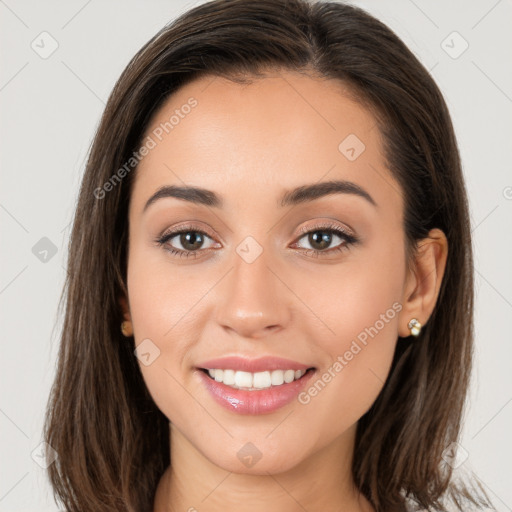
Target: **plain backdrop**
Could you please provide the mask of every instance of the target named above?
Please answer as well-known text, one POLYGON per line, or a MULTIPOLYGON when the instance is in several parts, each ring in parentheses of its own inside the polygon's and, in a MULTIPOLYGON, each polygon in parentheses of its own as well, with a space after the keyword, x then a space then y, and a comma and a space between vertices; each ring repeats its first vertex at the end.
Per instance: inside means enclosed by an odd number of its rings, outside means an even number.
MULTIPOLYGON (((0 381, 0 511, 57 511, 40 460, 43 413, 54 374, 61 320, 57 315, 57 304, 65 276, 69 232, 87 152, 110 91, 125 66, 140 47, 165 24, 200 1, 71 0, 61 1, 0 0, 0 90, 1 170, 0 203, 1 248, 0 299, 1 324, 0 381)), ((510 54, 512 46, 512 4, 510 0, 453 1, 399 0, 354 1, 391 27, 431 72, 446 98, 457 133, 469 195, 474 239, 476 278, 476 361, 461 445, 465 468, 475 472, 486 487, 500 511, 512 510, 511 438, 512 426, 511 332, 512 300, 511 240, 512 212, 512 70, 510 54)))

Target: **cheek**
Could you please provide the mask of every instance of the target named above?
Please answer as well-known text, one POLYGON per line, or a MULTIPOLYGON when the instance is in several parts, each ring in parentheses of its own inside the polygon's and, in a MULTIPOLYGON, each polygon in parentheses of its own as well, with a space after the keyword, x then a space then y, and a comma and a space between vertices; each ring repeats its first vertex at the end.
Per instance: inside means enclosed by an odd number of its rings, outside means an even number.
POLYGON ((191 328, 196 310, 196 303, 206 294, 211 283, 204 274, 192 266, 176 264, 176 260, 173 262, 163 249, 150 248, 135 246, 131 252, 128 267, 128 287, 130 298, 130 310, 137 342, 145 338, 151 338, 163 345, 169 345, 170 340, 177 353, 180 349, 179 341, 185 338, 180 334, 191 328))
MULTIPOLYGON (((352 340, 359 338, 362 343, 367 339, 383 339, 381 345, 393 345, 398 334, 398 313, 401 309, 400 303, 404 281, 404 268, 405 262, 400 239, 392 243, 383 235, 375 238, 361 249, 355 249, 339 264, 324 268, 320 265, 296 279, 296 292, 310 308, 316 316, 318 321, 306 321, 304 328, 310 327, 309 337, 318 341, 326 352, 335 357, 349 349, 352 340)), ((379 345, 375 350, 382 350, 379 345)))
POLYGON ((318 340, 318 346, 328 357, 327 363, 320 368, 314 380, 310 384, 298 397, 299 407, 303 408, 296 418, 308 417, 308 430, 320 433, 318 440, 320 446, 329 440, 336 438, 340 433, 348 431, 365 414, 375 401, 382 389, 389 373, 396 345, 398 326, 398 316, 402 307, 398 301, 392 302, 390 297, 382 296, 379 301, 374 295, 371 301, 364 299, 365 295, 349 295, 352 307, 343 309, 343 313, 329 318, 336 335, 313 338, 318 340))
POLYGON ((391 366, 396 340, 396 326, 391 319, 381 330, 368 329, 368 331, 363 330, 366 339, 349 336, 345 339, 340 339, 336 347, 331 347, 331 363, 319 371, 316 377, 298 397, 299 406, 302 410, 295 419, 308 417, 308 431, 319 433, 317 444, 321 447, 355 425, 370 408, 377 398, 383 387, 391 366))
POLYGON ((144 348, 142 353, 150 356, 139 357, 138 363, 147 387, 156 404, 169 419, 172 411, 180 410, 180 405, 191 399, 184 391, 181 383, 184 372, 190 370, 187 364, 192 341, 199 338, 198 326, 195 320, 198 309, 194 306, 208 290, 208 281, 192 274, 169 262, 156 249, 143 249, 135 247, 131 252, 128 267, 128 283, 130 310, 134 330, 135 346, 144 348))
POLYGON ((403 279, 404 257, 399 243, 389 244, 382 240, 379 248, 377 243, 370 249, 363 251, 344 265, 334 266, 329 274, 317 274, 314 279, 315 285, 313 292, 304 279, 302 292, 305 301, 314 310, 321 322, 306 322, 303 327, 309 339, 316 340, 317 347, 327 356, 327 360, 318 377, 299 399, 305 406, 313 408, 312 417, 318 415, 319 428, 330 429, 334 432, 347 428, 358 420, 371 406, 380 392, 389 373, 397 341, 399 313, 402 309, 401 294, 403 279))

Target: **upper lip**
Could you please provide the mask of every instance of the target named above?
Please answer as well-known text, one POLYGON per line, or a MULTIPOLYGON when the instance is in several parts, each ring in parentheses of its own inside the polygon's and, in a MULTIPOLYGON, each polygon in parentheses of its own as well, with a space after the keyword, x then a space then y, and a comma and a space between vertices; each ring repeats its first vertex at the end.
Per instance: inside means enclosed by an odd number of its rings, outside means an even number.
POLYGON ((238 356, 225 357, 208 360, 198 364, 198 368, 205 369, 231 369, 237 371, 244 371, 253 373, 268 370, 286 370, 290 369, 297 370, 306 370, 313 366, 304 364, 288 359, 270 356, 266 356, 255 359, 246 358, 238 356))

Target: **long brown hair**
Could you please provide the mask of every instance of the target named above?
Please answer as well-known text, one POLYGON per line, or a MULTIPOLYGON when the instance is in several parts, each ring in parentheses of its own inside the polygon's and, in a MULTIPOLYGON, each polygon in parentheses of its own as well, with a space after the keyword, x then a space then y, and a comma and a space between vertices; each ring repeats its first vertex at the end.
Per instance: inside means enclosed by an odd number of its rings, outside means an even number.
POLYGON ((288 69, 341 81, 376 118, 383 138, 388 167, 401 186, 405 198, 404 225, 407 255, 412 258, 417 242, 436 226, 446 233, 449 249, 445 273, 436 306, 418 341, 399 338, 391 372, 374 405, 358 422, 353 471, 356 484, 378 511, 403 510, 406 496, 426 509, 446 510, 442 497, 450 495, 455 502, 485 503, 478 496, 453 484, 451 467, 443 462, 442 453, 459 436, 472 359, 473 325, 473 266, 468 205, 457 144, 447 106, 435 82, 414 55, 388 27, 358 7, 332 2, 312 2, 305 0, 215 0, 192 9, 161 30, 132 58, 112 91, 91 148, 79 194, 69 246, 68 270, 59 308, 65 295, 66 302, 57 372, 47 410, 45 438, 60 456, 47 470, 57 498, 71 511, 150 511, 158 481, 170 462, 168 421, 150 397, 133 354, 134 346, 120 332, 122 317, 118 300, 126 291, 128 206, 136 165, 120 179, 112 181, 140 145, 150 118, 168 96, 190 81, 208 74, 244 82, 271 69, 288 69))

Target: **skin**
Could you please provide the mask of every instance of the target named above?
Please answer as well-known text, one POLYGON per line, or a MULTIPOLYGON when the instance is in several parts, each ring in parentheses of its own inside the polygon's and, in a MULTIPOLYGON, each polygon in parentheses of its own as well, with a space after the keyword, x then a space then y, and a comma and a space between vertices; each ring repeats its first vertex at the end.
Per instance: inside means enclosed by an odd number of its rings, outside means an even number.
MULTIPOLYGON (((148 135, 193 96, 199 103, 139 164, 129 206, 128 297, 119 298, 125 319, 132 324, 136 346, 149 337, 161 353, 148 367, 139 362, 145 382, 155 402, 170 421, 172 463, 159 482, 153 511, 235 511, 243 504, 244 511, 289 512, 301 510, 369 511, 374 509, 355 487, 350 472, 357 422, 375 401, 389 371, 398 336, 409 337, 408 321, 413 317, 426 324, 437 299, 447 256, 446 236, 437 228, 422 242, 411 270, 406 266, 402 190, 384 164, 380 135, 373 116, 352 99, 339 82, 279 71, 245 86, 220 78, 204 77, 185 86, 168 99, 151 121, 148 135), (307 405, 295 401, 275 412, 258 416, 236 414, 216 404, 198 378, 195 366, 206 359, 239 354, 251 358, 274 354, 313 366, 321 376, 365 328, 371 326, 397 302, 402 307, 307 405), (299 186, 342 178, 356 183, 370 193, 377 206, 354 194, 333 194, 283 209, 278 205, 282 192, 299 186), (207 232, 197 258, 173 256, 155 242, 159 235, 193 220, 195 229, 207 232), (171 185, 195 185, 221 194, 225 205, 220 209, 171 198, 158 199, 143 213, 144 204, 161 185, 171 185), (321 247, 297 229, 314 226, 323 220, 355 234, 360 242, 333 253, 345 240, 334 236, 322 255, 312 256, 310 249, 321 247), (356 134, 366 147, 356 160, 350 162, 337 148, 348 134, 356 134), (264 249, 261 255, 249 265, 235 249, 249 235, 264 249), (251 468, 242 464, 236 454, 250 441, 263 455, 251 468)), ((166 244, 184 250, 178 235, 166 244)))

